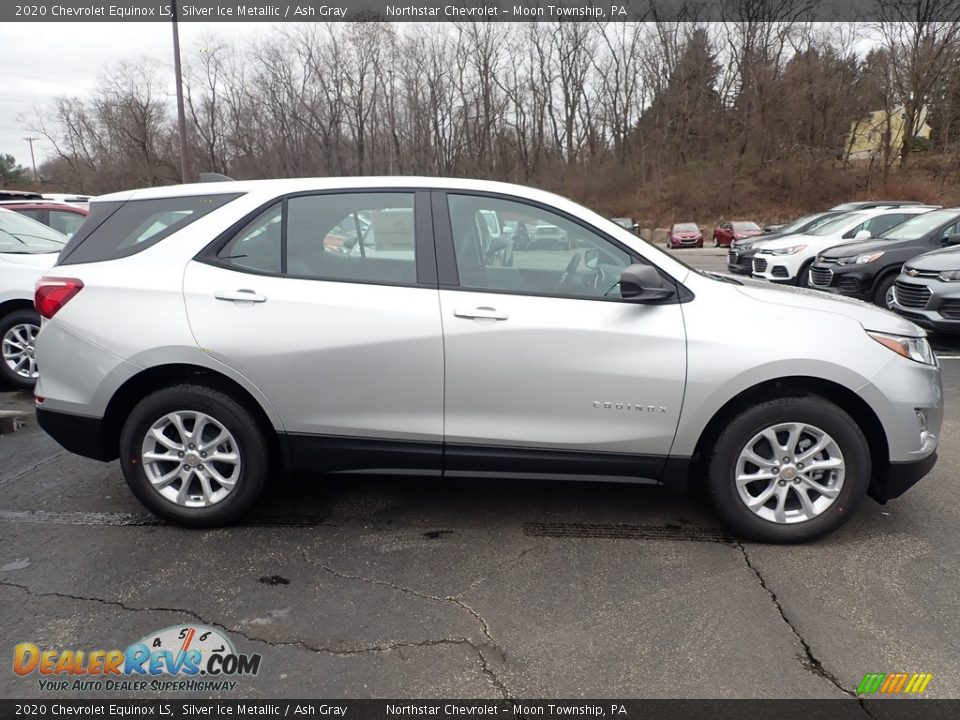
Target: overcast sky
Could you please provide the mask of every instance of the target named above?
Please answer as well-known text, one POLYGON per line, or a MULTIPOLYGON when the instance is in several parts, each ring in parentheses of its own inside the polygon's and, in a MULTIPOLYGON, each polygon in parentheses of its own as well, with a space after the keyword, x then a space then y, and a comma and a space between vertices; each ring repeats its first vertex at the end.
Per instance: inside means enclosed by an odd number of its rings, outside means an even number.
MULTIPOLYGON (((0 23, 0 154, 12 153, 20 164, 30 167, 29 146, 22 138, 30 135, 19 118, 31 114, 33 106, 44 107, 59 95, 82 96, 91 91, 103 71, 120 60, 150 57, 168 65, 172 76, 172 37, 170 23, 48 23, 0 23)), ((180 23, 180 38, 184 56, 210 32, 226 38, 254 39, 272 27, 265 23, 190 23, 180 23)), ((34 144, 38 163, 53 152, 49 144, 42 140, 34 144)))

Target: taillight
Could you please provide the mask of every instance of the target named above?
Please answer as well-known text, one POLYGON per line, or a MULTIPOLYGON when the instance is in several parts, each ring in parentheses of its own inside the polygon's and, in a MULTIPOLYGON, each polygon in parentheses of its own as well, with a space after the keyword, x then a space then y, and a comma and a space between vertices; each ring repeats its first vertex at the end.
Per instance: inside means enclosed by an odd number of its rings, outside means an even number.
POLYGON ((42 277, 37 282, 35 290, 35 307, 42 317, 50 319, 76 295, 85 286, 81 280, 73 278, 64 278, 42 277))

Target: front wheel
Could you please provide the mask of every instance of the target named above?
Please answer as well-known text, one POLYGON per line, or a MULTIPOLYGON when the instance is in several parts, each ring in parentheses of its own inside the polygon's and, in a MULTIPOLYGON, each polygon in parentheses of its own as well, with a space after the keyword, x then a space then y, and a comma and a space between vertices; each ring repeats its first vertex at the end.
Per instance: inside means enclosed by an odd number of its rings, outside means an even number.
POLYGON ((812 264, 812 260, 804 264, 800 269, 796 279, 796 283, 798 287, 807 288, 811 287, 809 278, 810 272, 810 268, 812 264))
POLYGON ((866 495, 871 469, 868 445, 857 423, 839 407, 819 397, 809 396, 771 400, 748 408, 730 422, 719 436, 709 458, 708 473, 710 491, 719 514, 736 532, 749 539, 775 543, 793 543, 810 541, 831 532, 844 523, 866 495))
POLYGON ((137 404, 123 425, 120 441, 120 461, 125 478, 134 495, 155 514, 176 524, 189 527, 217 527, 237 521, 250 509, 266 485, 268 445, 256 419, 241 405, 223 393, 203 386, 182 385, 158 390, 137 404))
POLYGON ((873 301, 876 305, 889 310, 893 310, 894 293, 894 286, 897 276, 895 273, 881 280, 878 284, 874 294, 873 301))
POLYGON ((713 242, 713 246, 716 248, 720 246, 720 245, 717 239, 714 236, 713 242))
POLYGON ((2 362, 0 362, 0 377, 18 390, 31 391, 35 386, 38 376, 38 369, 34 349, 36 336, 40 329, 40 315, 34 310, 27 308, 13 311, 0 319, 0 347, 2 347, 2 362))

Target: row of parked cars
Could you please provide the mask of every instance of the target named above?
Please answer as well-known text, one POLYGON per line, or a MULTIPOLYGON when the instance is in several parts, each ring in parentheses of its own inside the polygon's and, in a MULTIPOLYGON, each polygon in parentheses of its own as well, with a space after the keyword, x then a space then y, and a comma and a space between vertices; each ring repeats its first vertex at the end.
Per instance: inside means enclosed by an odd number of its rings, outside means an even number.
POLYGON ((904 201, 867 201, 840 205, 824 212, 807 215, 767 232, 762 231, 731 241, 727 269, 732 273, 783 284, 797 285, 870 302, 898 313, 921 326, 939 332, 960 332, 960 207, 948 208, 904 201))
POLYGON ((0 377, 8 384, 21 389, 32 389, 38 375, 34 344, 40 325, 40 317, 34 306, 33 286, 39 276, 53 265, 58 253, 87 217, 90 197, 81 195, 49 194, 0 190, 0 347, 2 354, 0 377))

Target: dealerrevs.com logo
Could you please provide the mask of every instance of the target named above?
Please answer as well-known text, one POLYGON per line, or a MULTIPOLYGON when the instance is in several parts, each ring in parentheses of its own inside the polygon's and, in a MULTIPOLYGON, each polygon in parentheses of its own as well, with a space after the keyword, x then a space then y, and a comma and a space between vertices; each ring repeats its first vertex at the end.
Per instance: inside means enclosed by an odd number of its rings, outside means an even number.
POLYGON ((29 642, 15 645, 13 669, 16 674, 23 677, 37 676, 40 691, 187 691, 231 691, 239 682, 234 678, 256 676, 260 669, 262 655, 238 653, 232 641, 221 631, 200 624, 169 627, 146 636, 123 650, 77 649, 48 649, 29 642))

